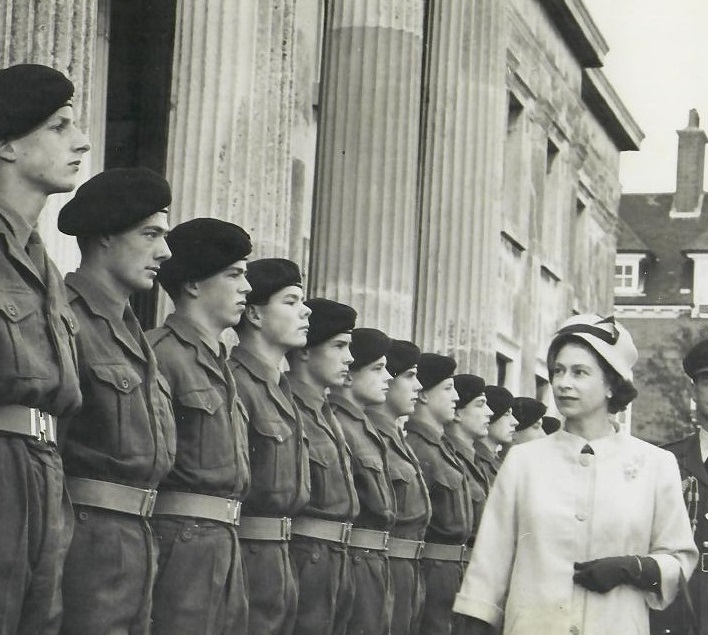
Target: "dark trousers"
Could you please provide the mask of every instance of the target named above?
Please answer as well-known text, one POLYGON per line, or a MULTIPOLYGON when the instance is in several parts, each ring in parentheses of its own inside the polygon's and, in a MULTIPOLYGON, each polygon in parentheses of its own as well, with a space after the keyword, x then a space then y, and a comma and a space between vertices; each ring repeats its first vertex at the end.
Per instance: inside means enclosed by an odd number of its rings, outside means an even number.
POLYGON ((62 609, 61 582, 62 568, 71 540, 73 520, 69 499, 65 491, 61 459, 56 449, 21 437, 2 434, 0 438, 0 635, 53 635, 59 632, 62 609))
POLYGON ((297 588, 290 560, 288 542, 249 540, 241 540, 242 554, 248 582, 249 614, 249 634, 254 635, 292 635, 297 609, 297 588))
POLYGON ((390 631, 392 615, 391 614, 392 602, 389 561, 384 552, 372 551, 356 548, 349 548, 354 578, 355 590, 354 606, 347 630, 347 635, 388 635, 390 631))
POLYGON ((463 567, 460 563, 452 561, 439 561, 423 558, 422 566, 425 583, 425 598, 421 622, 420 635, 461 635, 467 631, 468 625, 462 616, 452 613, 452 608, 456 595, 460 588, 464 572, 463 567))
POLYGON ((240 544, 234 528, 221 523, 185 518, 158 517, 150 520, 159 547, 158 572, 153 592, 153 622, 152 635, 246 635, 248 627, 248 606, 240 544))
POLYGON ((148 635, 150 631, 151 598, 157 562, 156 545, 149 525, 144 518, 78 505, 74 508, 75 524, 74 535, 65 565, 63 585, 64 601, 64 617, 61 631, 62 635, 148 635))
POLYGON ((354 598, 354 584, 350 559, 345 548, 334 543, 302 537, 295 536, 291 539, 290 552, 298 585, 298 607, 294 635, 344 635, 352 613, 354 598))
POLYGON ((393 603, 392 614, 391 635, 418 635, 422 616, 422 612, 425 595, 425 587, 420 560, 414 560, 395 558, 389 558, 390 566, 393 603))

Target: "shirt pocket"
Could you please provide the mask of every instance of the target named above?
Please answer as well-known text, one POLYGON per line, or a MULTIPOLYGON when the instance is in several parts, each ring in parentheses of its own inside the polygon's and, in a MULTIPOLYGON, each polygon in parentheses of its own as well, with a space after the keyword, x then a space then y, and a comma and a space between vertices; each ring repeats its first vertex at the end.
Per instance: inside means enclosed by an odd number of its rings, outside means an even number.
POLYGON ((177 399, 181 407, 178 417, 178 442, 181 455, 185 457, 192 456, 200 468, 213 468, 233 465, 235 441, 229 413, 225 407, 225 401, 217 389, 213 387, 192 389, 178 395, 177 399))
POLYGON ((252 483, 260 488, 269 489, 275 492, 279 492, 295 488, 295 483, 298 472, 298 451, 295 445, 296 441, 293 431, 286 421, 276 415, 269 417, 267 412, 261 413, 256 412, 251 416, 249 433, 250 457, 252 476, 252 483))
POLYGON ((142 389, 143 379, 133 367, 123 362, 94 364, 90 366, 93 379, 94 398, 90 402, 95 410, 94 415, 108 427, 115 427, 112 431, 118 455, 126 458, 153 455, 155 450, 155 442, 144 394, 142 389))
POLYGON ((402 514, 406 508, 409 490, 411 482, 415 475, 403 465, 399 465, 389 460, 389 471, 395 494, 397 515, 402 514))
POLYGON ((39 343, 47 341, 47 336, 43 327, 43 319, 38 302, 40 298, 29 291, 18 288, 0 289, 0 319, 2 323, 2 330, 0 334, 0 352, 3 357, 3 363, 0 370, 1 375, 13 378, 35 378, 46 377, 46 370, 42 369, 41 359, 31 352, 38 352, 39 343))
POLYGON ((338 462, 337 450, 332 443, 316 438, 310 438, 309 451, 311 487, 311 504, 326 507, 333 502, 333 497, 337 487, 335 480, 341 480, 337 473, 338 462))
POLYGON ((457 534, 466 527, 468 519, 467 505, 465 503, 465 489, 463 485, 463 474, 451 468, 438 470, 434 476, 434 481, 430 499, 434 509, 434 515, 438 518, 441 525, 451 534, 457 534))
MULTIPOLYGON (((357 458, 360 468, 355 476, 355 480, 357 480, 362 488, 361 493, 363 498, 367 498, 366 492, 369 492, 369 508, 375 510, 388 510, 393 511, 394 507, 394 502, 392 499, 392 493, 389 489, 387 475, 385 471, 382 456, 374 454, 365 454, 357 458)), ((360 491, 359 486, 356 491, 360 491)))

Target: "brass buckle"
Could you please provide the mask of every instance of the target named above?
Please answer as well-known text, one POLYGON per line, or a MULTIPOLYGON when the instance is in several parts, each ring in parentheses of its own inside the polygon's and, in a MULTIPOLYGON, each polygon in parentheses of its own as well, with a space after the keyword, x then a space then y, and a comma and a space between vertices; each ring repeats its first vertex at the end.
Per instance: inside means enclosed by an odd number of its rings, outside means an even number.
POLYGON ((708 572, 708 553, 701 553, 701 572, 708 572))
POLYGON ((236 526, 240 526, 241 505, 241 501, 229 500, 227 502, 227 522, 232 525, 236 526))
POLYGON ((353 524, 349 522, 345 522, 341 523, 342 529, 340 539, 341 544, 347 546, 351 543, 351 536, 353 524))
POLYGON ((388 550, 389 536, 389 532, 384 530, 383 535, 382 542, 382 546, 383 550, 388 550))
POLYGON ((418 540, 415 555, 415 559, 419 561, 422 557, 423 552, 425 547, 425 541, 419 541, 418 540))
POLYGON ((286 541, 290 540, 291 536, 292 522, 291 518, 287 517, 284 517, 280 519, 281 531, 280 540, 286 541))
POLYGON ((46 443, 56 443, 56 437, 55 428, 52 415, 44 412, 36 408, 30 408, 30 430, 31 436, 46 443))
POLYGON ((140 515, 144 517, 151 517, 154 510, 155 505, 157 497, 157 490, 153 489, 144 490, 144 496, 140 508, 140 515))
POLYGON ((468 548, 466 545, 462 545, 460 549, 460 555, 459 562, 464 565, 464 559, 467 552, 468 548))

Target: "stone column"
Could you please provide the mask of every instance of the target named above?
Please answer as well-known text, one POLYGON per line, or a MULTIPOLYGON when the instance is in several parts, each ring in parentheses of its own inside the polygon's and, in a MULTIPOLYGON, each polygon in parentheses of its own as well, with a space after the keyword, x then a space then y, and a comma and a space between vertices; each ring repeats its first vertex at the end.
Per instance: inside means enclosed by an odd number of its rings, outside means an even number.
MULTIPOLYGON (((75 85, 73 104, 79 126, 86 131, 92 118, 94 55, 96 42, 97 0, 0 0, 0 68, 21 63, 32 63, 45 64, 65 73, 75 85)), ((74 269, 78 261, 78 252, 74 239, 62 236, 56 229, 56 220, 59 209, 72 195, 52 195, 40 218, 39 227, 49 252, 63 271, 74 269)), ((82 163, 82 181, 87 179, 93 172, 90 152, 82 163)))
POLYGON ((320 122, 310 284, 310 295, 324 296, 350 304, 359 312, 358 324, 382 329, 397 337, 411 337, 416 273, 416 182, 418 158, 421 70, 422 66, 423 0, 336 0, 330 3, 325 29, 325 46, 320 97, 320 122))
POLYGON ((294 0, 182 0, 177 12, 166 176, 173 188, 172 225, 197 216, 217 217, 241 225, 250 233, 254 243, 254 257, 288 257, 291 163, 290 140, 293 94, 294 0))
POLYGON ((423 117, 421 188, 421 234, 415 340, 423 349, 452 355, 457 359, 460 372, 471 371, 495 379, 494 357, 496 342, 495 313, 496 308, 495 291, 499 271, 504 129, 506 113, 505 100, 505 75, 506 41, 504 31, 505 3, 498 0, 442 0, 429 3, 428 28, 428 55, 424 93, 427 109, 423 117))

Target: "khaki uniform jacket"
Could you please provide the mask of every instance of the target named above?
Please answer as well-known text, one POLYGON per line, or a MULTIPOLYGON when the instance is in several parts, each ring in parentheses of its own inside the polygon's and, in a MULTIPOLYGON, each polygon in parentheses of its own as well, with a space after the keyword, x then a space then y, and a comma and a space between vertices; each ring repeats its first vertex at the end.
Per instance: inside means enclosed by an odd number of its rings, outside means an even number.
POLYGON ((153 347, 162 372, 170 385, 177 430, 177 451, 174 468, 162 482, 160 488, 242 500, 250 487, 250 474, 245 409, 238 397, 233 377, 226 363, 225 350, 222 343, 220 357, 207 345, 194 324, 180 314, 174 313, 167 317, 164 326, 149 332, 147 337, 153 347))
POLYGON ((284 374, 270 368, 244 348, 237 345, 232 351, 229 363, 241 399, 248 417, 248 437, 251 472, 251 489, 244 503, 243 511, 246 515, 272 517, 294 516, 301 512, 309 501, 310 487, 308 453, 302 420, 293 402, 290 386, 284 374))
POLYGON ((78 343, 80 382, 83 395, 83 406, 75 416, 62 420, 64 443, 63 456, 66 475, 114 482, 141 488, 155 488, 172 467, 176 450, 174 417, 167 383, 158 370, 158 363, 131 310, 127 308, 130 327, 123 320, 125 305, 108 296, 103 289, 83 273, 75 272, 66 276, 70 302, 80 324, 78 343))
POLYGON ((449 436, 448 438, 457 458, 465 470, 468 481, 469 489, 473 504, 473 533, 470 540, 470 545, 472 545, 478 531, 484 509, 489 488, 489 483, 481 469, 477 463, 475 450, 471 443, 467 443, 455 436, 449 436))

